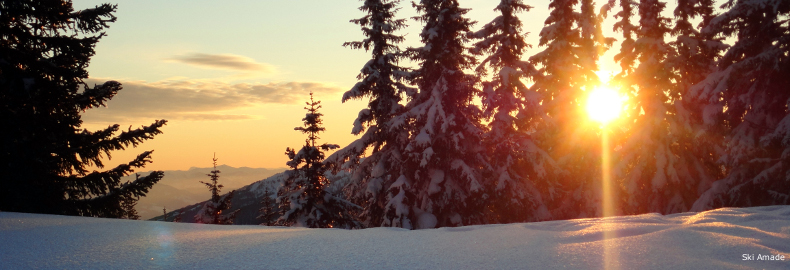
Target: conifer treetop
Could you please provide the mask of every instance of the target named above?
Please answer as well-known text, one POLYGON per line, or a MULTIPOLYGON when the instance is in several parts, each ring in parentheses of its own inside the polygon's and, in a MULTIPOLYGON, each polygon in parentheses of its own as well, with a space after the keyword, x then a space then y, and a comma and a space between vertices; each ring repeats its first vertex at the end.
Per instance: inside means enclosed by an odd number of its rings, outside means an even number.
POLYGON ((474 56, 470 55, 465 44, 470 41, 466 34, 475 23, 464 16, 470 9, 461 8, 456 0, 422 0, 419 4, 413 3, 413 5, 422 15, 413 18, 426 24, 419 36, 424 46, 417 48, 408 48, 407 53, 415 60, 420 61, 420 67, 412 73, 413 82, 422 89, 420 99, 427 99, 432 91, 444 91, 443 86, 434 87, 444 76, 447 83, 460 86, 452 90, 453 94, 442 97, 452 103, 451 108, 465 108, 471 101, 476 93, 473 86, 478 82, 476 76, 463 74, 463 70, 474 67, 477 62, 474 56))
POLYGON ((221 191, 221 190, 224 186, 222 184, 218 184, 219 176, 220 171, 216 168, 217 166, 217 162, 216 153, 214 153, 213 162, 213 168, 214 168, 210 173, 205 175, 210 177, 210 182, 206 182, 200 181, 202 183, 207 186, 207 187, 212 193, 212 198, 219 195, 221 191))
POLYGON ((217 224, 233 224, 236 215, 240 209, 234 211, 229 213, 222 213, 230 209, 231 205, 231 201, 234 196, 235 191, 230 192, 224 196, 219 195, 224 185, 218 184, 219 176, 220 171, 216 168, 217 162, 216 154, 214 154, 213 161, 213 165, 214 169, 207 176, 211 178, 210 182, 199 181, 202 183, 210 190, 212 195, 210 200, 205 203, 202 210, 194 218, 198 223, 217 224))
POLYGON ((309 134, 307 139, 310 143, 309 146, 315 147, 316 140, 321 138, 317 136, 319 133, 325 131, 325 128, 321 126, 322 122, 321 116, 324 115, 317 110, 323 107, 320 105, 321 101, 315 101, 313 97, 313 93, 310 91, 310 102, 305 103, 310 107, 304 107, 308 112, 303 119, 303 127, 295 127, 294 130, 300 131, 304 134, 309 134))
POLYGON ((406 26, 405 19, 395 19, 395 14, 399 9, 395 6, 401 1, 373 0, 365 0, 363 5, 359 9, 367 13, 362 18, 350 20, 362 28, 363 34, 366 38, 361 41, 346 42, 342 46, 370 51, 373 57, 365 64, 357 77, 360 81, 343 95, 342 101, 344 102, 350 99, 361 99, 369 95, 370 101, 367 109, 363 109, 354 123, 353 134, 359 134, 365 130, 366 126, 374 124, 381 127, 386 122, 403 107, 398 103, 402 100, 402 94, 413 97, 415 90, 400 82, 409 76, 408 70, 397 65, 400 59, 404 56, 397 44, 404 42, 404 37, 394 33, 406 26))

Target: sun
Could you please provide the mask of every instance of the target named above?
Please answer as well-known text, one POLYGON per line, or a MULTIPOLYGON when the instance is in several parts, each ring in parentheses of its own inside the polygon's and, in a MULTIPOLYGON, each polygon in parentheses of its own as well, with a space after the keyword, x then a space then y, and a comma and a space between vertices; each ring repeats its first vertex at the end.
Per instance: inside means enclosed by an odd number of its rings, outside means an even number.
POLYGON ((610 88, 602 86, 599 86, 590 93, 587 103, 587 113, 592 120, 605 124, 610 122, 618 117, 622 108, 623 97, 616 91, 610 88))

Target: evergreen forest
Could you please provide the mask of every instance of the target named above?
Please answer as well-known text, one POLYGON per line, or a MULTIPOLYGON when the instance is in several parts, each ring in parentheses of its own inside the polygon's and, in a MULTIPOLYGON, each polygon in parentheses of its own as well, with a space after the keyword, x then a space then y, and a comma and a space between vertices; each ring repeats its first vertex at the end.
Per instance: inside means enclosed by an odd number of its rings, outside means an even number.
MULTIPOLYGON (((359 18, 349 19, 362 30, 358 39, 341 45, 371 56, 360 68, 356 84, 342 94, 342 101, 363 100, 368 105, 349 121, 356 140, 346 145, 323 143, 319 135, 324 132, 320 101, 308 95, 302 124, 294 130, 307 136, 302 147, 285 149, 289 168, 278 190, 267 190, 260 213, 265 225, 337 228, 397 227, 415 229, 655 213, 666 214, 722 208, 790 204, 790 1, 784 0, 607 0, 549 0, 549 15, 538 34, 522 30, 534 7, 526 0, 489 0, 497 15, 492 21, 477 22, 470 19, 463 0, 362 0, 359 18), (588 99, 600 88, 613 89, 623 101, 610 106, 621 107, 617 116, 602 122, 589 119, 588 99), (600 62, 609 49, 620 68, 609 81, 599 78, 600 62), (337 189, 328 174, 347 173, 349 180, 337 189), (603 21, 614 18, 614 36, 605 36, 603 21), (411 19, 398 15, 402 8, 414 8, 419 15, 411 19), (422 27, 419 35, 406 35, 403 29, 412 24, 422 27), (420 47, 404 47, 406 39, 419 40, 420 47), (526 35, 538 35, 539 44, 528 44, 526 35)), ((152 162, 153 150, 143 151, 133 160, 110 169, 102 164, 113 152, 135 147, 163 132, 166 119, 124 130, 117 124, 95 132, 82 127, 81 112, 106 105, 124 86, 116 80, 89 86, 87 67, 99 41, 116 18, 117 5, 107 4, 75 11, 70 0, 2 0, 0 8, 0 211, 120 218, 138 218, 133 205, 166 175, 158 170, 129 182, 120 180, 152 162)), ((208 182, 203 183, 213 194, 197 218, 211 224, 231 224, 235 212, 220 214, 229 208, 233 192, 222 197, 216 160, 208 182)))

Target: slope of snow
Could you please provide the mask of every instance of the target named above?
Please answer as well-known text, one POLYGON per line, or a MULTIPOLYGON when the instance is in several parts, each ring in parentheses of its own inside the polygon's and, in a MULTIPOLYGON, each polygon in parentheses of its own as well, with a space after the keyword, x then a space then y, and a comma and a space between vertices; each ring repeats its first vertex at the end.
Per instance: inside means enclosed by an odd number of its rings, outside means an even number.
MULTIPOLYGON (((281 172, 238 189, 234 190, 234 196, 232 200, 231 207, 228 211, 234 211, 239 210, 233 224, 248 225, 257 225, 263 222, 258 218, 262 204, 262 200, 267 188, 271 193, 271 197, 272 201, 276 200, 278 191, 286 177, 285 173, 281 172)), ((195 223, 193 218, 203 206, 210 198, 210 193, 203 197, 203 201, 167 212, 167 221, 173 221, 174 218, 180 216, 181 222, 188 223, 195 223)), ((350 180, 351 174, 347 171, 340 171, 335 174, 328 172, 324 175, 330 180, 330 184, 326 190, 335 194, 342 194, 342 188, 346 186, 350 180)), ((163 221, 164 216, 160 215, 152 218, 149 220, 163 221)), ((280 217, 278 213, 274 218, 280 217)), ((224 187, 222 191, 228 191, 224 187)))
POLYGON ((790 205, 748 208, 728 208, 699 213, 686 213, 663 216, 658 214, 517 224, 487 225, 410 231, 392 228, 376 228, 360 230, 316 229, 253 226, 228 226, 91 218, 0 212, 0 269, 42 268, 51 269, 125 269, 158 268, 201 269, 371 269, 601 269, 606 261, 611 269, 790 269, 790 205), (785 260, 774 261, 761 260, 762 255, 781 255, 785 260))
MULTIPOLYGON (((153 186, 149 193, 140 199, 135 207, 142 219, 150 219, 162 215, 163 207, 170 211, 210 199, 210 193, 200 181, 209 181, 207 174, 213 171, 212 167, 199 168, 192 167, 188 170, 172 170, 164 171, 165 177, 159 182, 153 186)), ((220 176, 220 183, 224 186, 222 190, 224 194, 232 190, 239 189, 251 183, 257 179, 263 179, 284 171, 286 168, 275 168, 271 169, 265 168, 233 167, 226 165, 221 165, 216 168, 221 171, 220 176)), ((134 180, 135 176, 131 175, 122 178, 122 182, 134 180)), ((141 176, 147 175, 151 172, 140 172, 141 176)))

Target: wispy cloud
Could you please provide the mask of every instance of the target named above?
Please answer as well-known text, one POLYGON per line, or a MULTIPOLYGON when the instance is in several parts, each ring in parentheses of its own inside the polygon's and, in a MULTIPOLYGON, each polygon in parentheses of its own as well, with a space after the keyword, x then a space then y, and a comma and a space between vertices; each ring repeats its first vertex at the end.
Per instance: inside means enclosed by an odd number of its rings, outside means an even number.
POLYGON ((268 73, 273 73, 276 71, 275 67, 269 64, 256 62, 254 59, 240 55, 228 54, 216 54, 192 53, 192 54, 176 56, 167 60, 211 69, 218 69, 249 72, 268 73))
MULTIPOLYGON (((231 111, 262 104, 298 104, 305 100, 311 91, 319 95, 333 94, 342 91, 337 87, 317 82, 292 82, 259 84, 243 83, 234 84, 221 82, 213 82, 182 80, 178 81, 142 82, 137 81, 125 82, 121 81, 123 88, 111 101, 107 103, 107 108, 92 109, 86 112, 84 119, 89 122, 107 122, 114 123, 137 119, 149 119, 188 120, 202 121, 209 120, 236 120, 255 119, 256 115, 235 114, 231 111)), ((104 81, 93 80, 88 83, 100 83, 104 81)))

